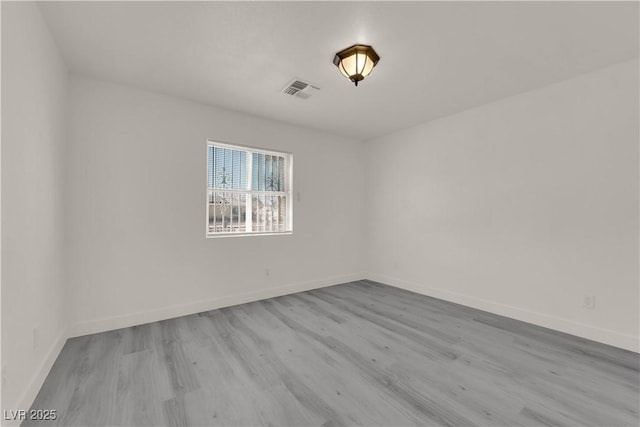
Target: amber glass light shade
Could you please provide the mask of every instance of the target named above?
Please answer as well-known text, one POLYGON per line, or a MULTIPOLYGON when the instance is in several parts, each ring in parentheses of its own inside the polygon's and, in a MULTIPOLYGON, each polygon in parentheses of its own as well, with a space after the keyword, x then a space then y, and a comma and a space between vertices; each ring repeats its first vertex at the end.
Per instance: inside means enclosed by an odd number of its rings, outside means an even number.
POLYGON ((365 45, 353 45, 335 54, 333 62, 338 68, 342 74, 357 86, 359 81, 367 77, 378 62, 380 58, 371 46, 365 45))

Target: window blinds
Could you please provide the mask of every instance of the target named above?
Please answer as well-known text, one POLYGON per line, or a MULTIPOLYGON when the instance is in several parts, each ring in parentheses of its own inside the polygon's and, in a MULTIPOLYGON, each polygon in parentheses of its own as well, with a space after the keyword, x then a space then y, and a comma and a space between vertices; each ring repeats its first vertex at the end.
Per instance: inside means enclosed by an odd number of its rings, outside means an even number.
POLYGON ((208 146, 207 174, 208 184, 208 234, 213 235, 235 233, 262 233, 291 231, 291 198, 289 194, 290 180, 287 164, 291 156, 283 153, 269 153, 241 148, 232 148, 226 144, 217 146, 214 142, 208 146))

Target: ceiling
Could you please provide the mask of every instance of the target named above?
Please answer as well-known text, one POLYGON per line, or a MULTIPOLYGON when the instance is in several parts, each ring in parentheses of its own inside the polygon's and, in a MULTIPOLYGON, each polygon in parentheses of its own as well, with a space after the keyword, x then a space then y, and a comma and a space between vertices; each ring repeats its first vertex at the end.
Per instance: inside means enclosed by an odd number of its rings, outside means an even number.
POLYGON ((638 2, 203 2, 88 2, 44 2, 39 5, 71 72, 126 84, 251 114, 365 140, 613 64, 638 57, 639 43, 638 2), (355 43, 372 44, 382 58, 370 76, 356 88, 332 64, 333 53, 355 43), (305 101, 279 92, 295 76, 322 88, 311 98, 305 101))

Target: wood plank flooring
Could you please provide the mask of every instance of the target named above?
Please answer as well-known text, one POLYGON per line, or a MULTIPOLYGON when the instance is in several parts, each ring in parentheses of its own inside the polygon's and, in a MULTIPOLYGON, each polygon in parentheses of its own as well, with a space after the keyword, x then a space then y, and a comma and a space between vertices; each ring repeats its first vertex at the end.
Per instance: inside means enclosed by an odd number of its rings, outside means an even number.
POLYGON ((123 329, 70 339, 61 352, 34 403, 32 409, 57 409, 59 418, 54 422, 26 421, 23 425, 133 426, 158 425, 210 425, 233 426, 266 425, 303 426, 373 425, 494 426, 639 426, 639 356, 638 354, 369 281, 360 281, 123 329))

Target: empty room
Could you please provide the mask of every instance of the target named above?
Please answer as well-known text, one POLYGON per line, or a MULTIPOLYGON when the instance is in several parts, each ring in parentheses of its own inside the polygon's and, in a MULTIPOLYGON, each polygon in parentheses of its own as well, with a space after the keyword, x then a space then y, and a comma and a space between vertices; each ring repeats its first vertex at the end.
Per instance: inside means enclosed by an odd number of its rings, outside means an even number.
POLYGON ((640 399, 639 158, 640 154, 639 1, 599 1, 231 2, 199 1, 1 1, 1 17, 1 275, 1 424, 14 426, 639 426, 640 399))

